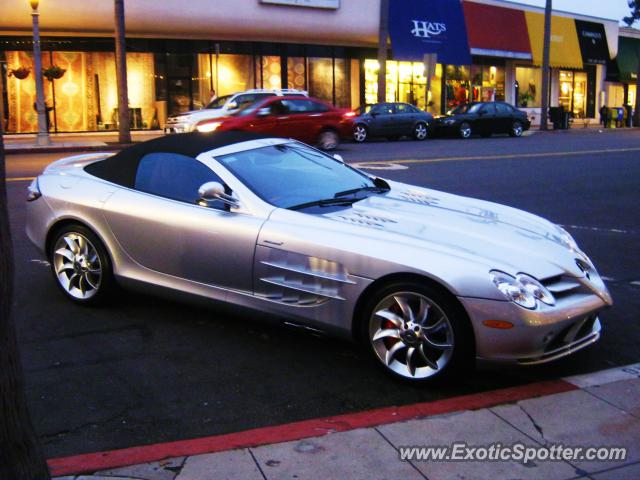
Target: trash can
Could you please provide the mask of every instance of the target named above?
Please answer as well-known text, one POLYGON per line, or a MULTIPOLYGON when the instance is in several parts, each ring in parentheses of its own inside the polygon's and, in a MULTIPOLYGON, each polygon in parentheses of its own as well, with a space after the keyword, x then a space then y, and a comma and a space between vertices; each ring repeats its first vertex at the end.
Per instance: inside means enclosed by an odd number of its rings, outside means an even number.
POLYGON ((568 130, 570 127, 570 113, 568 112, 564 112, 563 110, 561 118, 561 129, 568 130))
POLYGON ((564 111, 564 107, 561 106, 557 107, 549 107, 549 117, 553 125, 553 129, 556 130, 562 129, 563 123, 564 111))

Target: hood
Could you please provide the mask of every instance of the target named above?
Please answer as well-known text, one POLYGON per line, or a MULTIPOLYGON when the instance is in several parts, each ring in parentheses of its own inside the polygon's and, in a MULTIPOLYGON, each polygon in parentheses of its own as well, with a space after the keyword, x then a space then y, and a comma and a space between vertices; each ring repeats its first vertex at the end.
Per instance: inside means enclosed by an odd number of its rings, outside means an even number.
POLYGON ((385 195, 375 195, 354 204, 351 208, 328 213, 322 216, 341 222, 348 223, 359 229, 379 232, 383 231, 394 236, 396 245, 422 243, 425 249, 432 249, 485 264, 490 268, 499 269, 511 274, 523 272, 542 279, 561 274, 583 276, 575 262, 576 252, 570 249, 559 228, 547 220, 516 209, 488 202, 397 183, 389 182, 393 189, 385 195))
POLYGON ((204 109, 196 110, 185 112, 175 115, 169 117, 181 120, 186 120, 187 118, 190 120, 198 121, 206 119, 212 119, 227 115, 228 111, 223 108, 216 109, 204 109))

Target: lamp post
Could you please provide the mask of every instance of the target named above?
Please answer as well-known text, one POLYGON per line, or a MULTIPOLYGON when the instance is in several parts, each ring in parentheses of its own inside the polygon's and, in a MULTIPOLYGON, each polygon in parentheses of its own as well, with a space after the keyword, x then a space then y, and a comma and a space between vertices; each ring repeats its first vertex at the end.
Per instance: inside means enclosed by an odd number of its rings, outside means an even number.
POLYGON ((42 146, 50 145, 50 139, 47 127, 47 116, 42 75, 42 67, 40 41, 39 26, 39 14, 38 12, 39 0, 30 0, 30 5, 32 9, 33 37, 34 72, 36 88, 36 106, 38 122, 37 145, 42 146))

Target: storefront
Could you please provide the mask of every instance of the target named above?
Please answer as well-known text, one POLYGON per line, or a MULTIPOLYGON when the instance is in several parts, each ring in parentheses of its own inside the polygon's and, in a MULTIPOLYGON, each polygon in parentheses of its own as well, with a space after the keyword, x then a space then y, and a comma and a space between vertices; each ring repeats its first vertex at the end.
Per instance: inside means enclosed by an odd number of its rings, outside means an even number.
MULTIPOLYGON (((192 0, 187 9, 177 0, 167 0, 161 9, 151 11, 134 2, 127 9, 127 75, 132 126, 136 129, 161 129, 169 115, 206 106, 213 89, 220 96, 252 88, 297 88, 341 107, 353 107, 377 101, 378 76, 377 45, 379 10, 368 0, 341 1, 332 8, 313 8, 317 2, 309 0, 299 6, 282 6, 259 0, 220 0, 215 13, 207 8, 209 0, 192 0)), ((468 101, 505 101, 528 110, 535 122, 541 106, 542 10, 526 6, 512 8, 497 5, 491 0, 464 0, 459 8, 436 9, 440 1, 392 0, 390 32, 392 40, 386 71, 386 100, 410 103, 437 115, 468 101), (437 53, 437 65, 425 65, 424 53, 437 53), (402 3, 425 10, 419 15, 402 7, 402 3), (402 30, 400 44, 396 30, 402 30)), ((41 1, 42 61, 46 74, 45 91, 51 132, 106 131, 117 129, 117 97, 111 4, 95 3, 91 16, 81 15, 83 0, 41 1)), ((550 105, 562 105, 577 118, 593 118, 600 105, 608 57, 607 37, 617 26, 616 22, 593 23, 567 16, 552 17, 551 84, 550 105)), ((0 29, 0 73, 5 86, 5 129, 13 134, 35 132, 37 125, 29 12, 22 0, 6 0, 9 4, 0 29)), ((635 95, 634 87, 621 81, 609 87, 627 102, 635 95)))
POLYGON ((621 35, 619 41, 618 55, 614 61, 610 63, 608 70, 606 104, 610 107, 617 107, 629 105, 635 108, 637 89, 638 66, 640 61, 640 31, 632 29, 621 29, 621 35))

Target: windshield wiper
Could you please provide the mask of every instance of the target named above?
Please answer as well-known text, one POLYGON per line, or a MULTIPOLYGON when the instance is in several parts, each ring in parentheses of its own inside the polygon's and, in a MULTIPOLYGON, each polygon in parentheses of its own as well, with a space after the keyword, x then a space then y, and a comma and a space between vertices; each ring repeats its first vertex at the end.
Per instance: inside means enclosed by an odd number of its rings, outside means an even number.
POLYGON ((356 198, 349 199, 341 198, 331 198, 327 199, 323 199, 309 202, 307 202, 289 207, 286 207, 290 210, 299 210, 315 206, 338 206, 342 205, 349 206, 362 199, 356 198))
POLYGON ((346 196, 365 191, 369 191, 374 192, 381 193, 385 192, 389 190, 389 188, 381 186, 366 186, 364 187, 360 187, 339 192, 334 195, 334 198, 342 197, 346 196))

